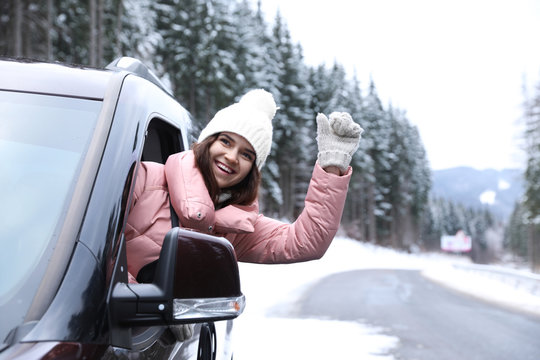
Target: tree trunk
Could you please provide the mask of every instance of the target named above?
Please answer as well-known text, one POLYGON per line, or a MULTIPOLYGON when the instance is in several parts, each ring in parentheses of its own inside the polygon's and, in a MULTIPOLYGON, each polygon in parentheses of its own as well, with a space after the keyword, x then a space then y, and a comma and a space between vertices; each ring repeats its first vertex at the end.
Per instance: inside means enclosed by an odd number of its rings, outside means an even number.
POLYGON ((20 2, 24 3, 23 4, 23 10, 22 33, 22 56, 29 58, 37 58, 40 54, 39 50, 36 50, 33 37, 40 32, 37 25, 38 23, 38 17, 35 10, 32 5, 31 1, 25 0, 20 2))
POLYGON ((285 165, 280 167, 280 185, 282 193, 283 204, 280 210, 280 216, 290 220, 293 214, 294 198, 294 181, 295 177, 291 166, 285 165))
POLYGON ((397 210, 398 205, 396 204, 392 204, 392 208, 390 211, 391 215, 390 226, 390 241, 392 245, 392 247, 396 248, 400 248, 401 246, 401 242, 399 236, 399 234, 401 231, 399 212, 398 208, 397 210))
POLYGON ((537 225, 531 222, 529 225, 528 248, 529 260, 531 265, 531 269, 533 272, 540 273, 540 248, 538 239, 536 239, 537 233, 537 225))
POLYGON ((373 183, 369 183, 368 187, 367 196, 367 207, 368 229, 368 234, 367 234, 369 242, 375 244, 377 241, 376 229, 375 206, 375 186, 373 183))
POLYGON ((365 218, 366 218, 363 204, 364 202, 364 198, 363 194, 359 194, 356 203, 356 209, 357 219, 356 217, 355 221, 357 224, 357 228, 359 239, 359 240, 363 241, 366 240, 366 225, 365 227, 366 222, 365 218))
POLYGON ((23 53, 23 41, 22 30, 24 15, 24 1, 17 0, 13 0, 14 6, 14 23, 13 36, 14 46, 13 55, 16 57, 22 57, 23 53))
POLYGON ((54 9, 53 0, 47 0, 47 25, 46 32, 45 37, 46 35, 46 44, 47 42, 46 49, 47 54, 46 56, 48 61, 52 61, 53 59, 53 46, 52 42, 53 24, 53 15, 54 9))
POLYGON ((123 0, 119 0, 118 2, 117 15, 116 19, 117 23, 116 30, 116 44, 115 53, 116 57, 118 57, 122 56, 123 52, 120 33, 121 35, 123 28, 123 11, 124 9, 123 4, 123 0))
POLYGON ((209 118, 199 117, 199 115, 196 100, 196 87, 194 78, 192 77, 190 82, 189 93, 189 97, 187 103, 190 104, 190 111, 195 117, 199 119, 201 128, 205 126, 208 122, 209 118))
POLYGON ((97 7, 96 0, 89 0, 89 14, 90 18, 89 31, 89 38, 90 36, 89 43, 89 65, 95 67, 97 64, 97 36, 96 32, 97 22, 97 7))
POLYGON ((97 17, 96 15, 97 26, 96 33, 97 37, 96 42, 96 66, 101 67, 104 59, 103 48, 104 38, 103 40, 104 34, 104 0, 98 0, 97 7, 97 17))

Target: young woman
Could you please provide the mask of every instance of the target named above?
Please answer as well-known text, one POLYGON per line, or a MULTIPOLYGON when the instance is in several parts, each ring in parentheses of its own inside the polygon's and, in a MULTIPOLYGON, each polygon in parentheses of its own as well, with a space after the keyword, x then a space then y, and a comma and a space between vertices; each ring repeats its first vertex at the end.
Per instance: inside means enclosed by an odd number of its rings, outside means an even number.
POLYGON ((259 214, 257 201, 261 170, 270 151, 272 142, 272 121, 277 109, 275 102, 271 94, 261 89, 249 91, 239 102, 220 110, 202 131, 192 150, 171 155, 165 165, 149 162, 142 162, 136 179, 133 206, 128 218, 126 235, 128 263, 130 281, 134 282, 141 268, 158 258, 164 236, 171 228, 171 204, 179 219, 180 226, 224 237, 232 243, 239 261, 262 263, 288 263, 319 259, 325 253, 338 229, 352 171, 349 165, 352 156, 357 149, 362 131, 348 113, 332 113, 329 119, 323 114, 317 114, 318 161, 315 166, 305 201, 305 208, 295 222, 291 224, 281 222, 259 214))

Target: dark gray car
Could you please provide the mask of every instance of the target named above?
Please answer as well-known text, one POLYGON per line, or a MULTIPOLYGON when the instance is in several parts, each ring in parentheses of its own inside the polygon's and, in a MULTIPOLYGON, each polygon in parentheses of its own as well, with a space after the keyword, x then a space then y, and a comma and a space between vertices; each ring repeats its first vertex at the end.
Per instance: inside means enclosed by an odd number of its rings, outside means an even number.
POLYGON ((233 319, 242 312, 244 305, 234 250, 226 240, 175 228, 167 234, 152 284, 128 284, 127 269, 123 232, 130 204, 132 189, 139 162, 143 160, 164 163, 169 155, 188 148, 189 114, 147 68, 133 58, 121 58, 102 70, 54 64, 8 60, 0 61, 0 338, 0 359, 132 359, 174 358, 179 359, 232 359, 232 349, 229 342, 233 319), (193 330, 193 335, 181 340, 170 328, 184 326, 193 330))

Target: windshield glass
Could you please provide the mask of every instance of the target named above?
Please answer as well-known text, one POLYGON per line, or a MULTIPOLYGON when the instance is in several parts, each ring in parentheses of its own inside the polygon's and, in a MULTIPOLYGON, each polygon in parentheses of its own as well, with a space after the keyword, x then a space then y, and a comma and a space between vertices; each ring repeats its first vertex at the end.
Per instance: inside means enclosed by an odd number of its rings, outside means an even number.
POLYGON ((36 291, 56 241, 86 151, 96 124, 101 105, 101 101, 24 93, 0 91, 0 307, 2 318, 0 329, 0 340, 4 339, 7 331, 22 322, 36 291))

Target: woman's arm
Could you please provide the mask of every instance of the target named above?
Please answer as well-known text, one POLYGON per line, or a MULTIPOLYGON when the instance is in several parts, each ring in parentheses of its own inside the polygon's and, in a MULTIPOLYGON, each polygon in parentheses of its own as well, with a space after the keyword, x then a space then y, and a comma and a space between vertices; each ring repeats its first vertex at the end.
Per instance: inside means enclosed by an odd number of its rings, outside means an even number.
POLYGON ((318 259, 322 257, 331 243, 339 227, 347 192, 348 186, 352 172, 351 168, 342 176, 337 176, 324 170, 317 163, 315 167, 305 200, 305 206, 302 212, 295 222, 291 224, 286 223, 260 215, 255 223, 253 232, 244 234, 230 234, 225 237, 233 244, 239 261, 259 263, 290 263, 318 259))
POLYGON ((304 209, 296 221, 292 224, 286 224, 260 215, 256 222, 253 233, 241 235, 232 235, 228 237, 235 248, 239 261, 263 263, 289 263, 317 259, 323 256, 335 235, 339 227, 352 171, 349 164, 358 147, 361 134, 363 130, 358 124, 354 122, 350 114, 342 112, 333 112, 329 119, 323 114, 317 114, 317 130, 318 158, 306 196, 304 209))

